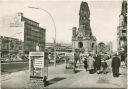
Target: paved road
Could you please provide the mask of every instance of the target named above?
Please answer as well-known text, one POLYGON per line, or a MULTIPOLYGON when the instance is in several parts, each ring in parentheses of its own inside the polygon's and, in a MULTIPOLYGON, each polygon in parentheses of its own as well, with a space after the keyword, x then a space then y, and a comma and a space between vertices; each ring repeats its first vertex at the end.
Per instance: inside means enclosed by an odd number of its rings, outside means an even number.
POLYGON ((15 72, 26 70, 28 69, 28 62, 11 62, 9 63, 2 63, 1 66, 1 73, 2 75, 7 74, 9 74, 15 72))
MULTIPOLYGON (((2 63, 1 66, 1 73, 2 75, 9 74, 15 72, 26 70, 28 70, 29 66, 29 63, 27 62, 12 62, 8 63, 2 63)), ((50 61, 49 66, 53 66, 54 64, 55 63, 51 62, 50 61)), ((59 65, 61 64, 65 62, 63 61, 55 64, 59 65)))

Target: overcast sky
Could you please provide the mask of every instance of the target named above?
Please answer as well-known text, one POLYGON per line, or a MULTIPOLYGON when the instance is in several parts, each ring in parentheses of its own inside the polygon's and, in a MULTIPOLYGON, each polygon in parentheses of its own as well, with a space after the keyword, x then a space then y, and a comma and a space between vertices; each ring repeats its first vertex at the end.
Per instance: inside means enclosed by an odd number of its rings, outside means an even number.
MULTIPOLYGON (((0 2, 0 6, 1 10, 0 10, 2 14, 0 16, 10 15, 19 12, 23 12, 25 17, 29 18, 38 22, 39 22, 41 27, 46 28, 46 41, 49 42, 53 42, 55 31, 53 23, 49 15, 43 11, 39 10, 33 9, 28 8, 28 6, 32 6, 42 8, 48 11, 53 17, 56 25, 57 35, 57 42, 62 42, 71 43, 72 31, 72 27, 79 27, 79 14, 80 4, 82 0, 63 0, 59 1, 59 0, 54 1, 56 0, 50 1, 52 0, 45 1, 34 0, 32 1, 11 1, 13 0, 9 1, 0 2)), ((98 42, 106 42, 110 41, 114 42, 114 48, 116 48, 117 32, 117 27, 119 24, 119 15, 121 12, 121 7, 122 1, 120 0, 116 1, 118 0, 111 1, 113 0, 96 0, 94 1, 90 0, 92 1, 87 1, 91 14, 91 19, 90 17, 91 23, 91 28, 94 35, 97 38, 98 42)), ((1 31, 0 33, 2 33, 1 31)))

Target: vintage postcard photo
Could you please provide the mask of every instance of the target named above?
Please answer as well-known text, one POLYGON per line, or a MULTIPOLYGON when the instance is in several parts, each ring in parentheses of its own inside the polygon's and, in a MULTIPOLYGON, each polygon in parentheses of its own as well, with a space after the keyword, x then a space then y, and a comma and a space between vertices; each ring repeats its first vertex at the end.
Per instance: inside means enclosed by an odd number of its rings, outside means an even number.
POLYGON ((93 89, 106 88, 110 89, 114 88, 115 89, 127 89, 127 0, 0 0, 0 43, 1 77, 0 76, 1 84, 1 89, 93 89))

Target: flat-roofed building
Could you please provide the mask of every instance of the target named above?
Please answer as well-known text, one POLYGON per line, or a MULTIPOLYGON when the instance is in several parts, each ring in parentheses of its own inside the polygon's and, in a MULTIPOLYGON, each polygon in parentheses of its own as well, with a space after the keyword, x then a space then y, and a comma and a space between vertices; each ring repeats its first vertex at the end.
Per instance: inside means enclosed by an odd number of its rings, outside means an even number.
MULTIPOLYGON (((56 52, 72 52, 72 44, 68 44, 56 43, 56 52)), ((48 50, 52 52, 54 52, 54 45, 55 47, 54 43, 46 43, 46 50, 48 50)))
POLYGON ((11 38, 15 38, 22 41, 23 43, 23 53, 27 54, 31 51, 36 51, 36 47, 37 45, 39 46, 41 51, 44 51, 45 49, 45 37, 46 29, 40 27, 38 22, 34 21, 30 19, 29 19, 22 14, 24 13, 17 13, 11 16, 6 16, 2 17, 2 26, 1 33, 2 31, 2 36, 10 37, 11 38))

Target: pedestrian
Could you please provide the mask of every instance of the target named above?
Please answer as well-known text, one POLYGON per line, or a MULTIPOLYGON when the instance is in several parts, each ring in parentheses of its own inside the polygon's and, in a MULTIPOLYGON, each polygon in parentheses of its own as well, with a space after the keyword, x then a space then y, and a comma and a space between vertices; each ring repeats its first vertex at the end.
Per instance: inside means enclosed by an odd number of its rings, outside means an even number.
POLYGON ((108 72, 106 71, 108 66, 106 60, 107 60, 107 56, 106 53, 102 55, 101 61, 102 73, 105 74, 108 72))
POLYGON ((96 64, 97 60, 96 62, 97 58, 97 54, 94 55, 94 61, 95 59, 94 64, 94 70, 96 73, 97 70, 97 65, 96 64))
POLYGON ((112 57, 112 61, 111 68, 112 66, 113 77, 119 77, 119 73, 120 61, 120 57, 119 59, 117 52, 113 58, 112 57))
POLYGON ((106 62, 108 67, 107 68, 107 72, 111 72, 111 67, 112 59, 110 55, 108 60, 106 60, 106 62))
POLYGON ((84 67, 87 72, 88 65, 87 60, 87 56, 84 56, 83 59, 84 67))
POLYGON ((69 58, 70 57, 66 56, 65 60, 66 66, 66 70, 69 66, 69 58))
POLYGON ((105 59, 103 59, 101 63, 102 69, 103 69, 102 72, 104 74, 108 73, 107 72, 107 67, 108 67, 105 59))
POLYGON ((97 55, 97 57, 95 61, 96 61, 96 68, 98 75, 100 73, 101 67, 101 55, 97 55))
POLYGON ((74 66, 76 67, 77 62, 79 59, 79 53, 76 51, 74 58, 75 56, 74 60, 75 58, 75 65, 74 66))
POLYGON ((94 59, 91 54, 89 54, 88 63, 88 69, 90 74, 93 74, 94 72, 94 65, 93 65, 95 60, 94 59))
POLYGON ((48 59, 49 61, 52 60, 51 55, 51 53, 48 54, 48 59))

